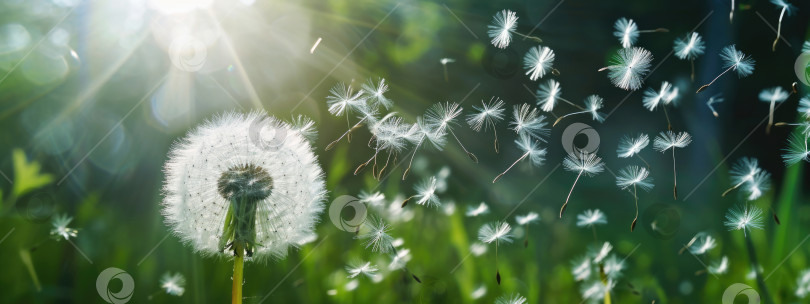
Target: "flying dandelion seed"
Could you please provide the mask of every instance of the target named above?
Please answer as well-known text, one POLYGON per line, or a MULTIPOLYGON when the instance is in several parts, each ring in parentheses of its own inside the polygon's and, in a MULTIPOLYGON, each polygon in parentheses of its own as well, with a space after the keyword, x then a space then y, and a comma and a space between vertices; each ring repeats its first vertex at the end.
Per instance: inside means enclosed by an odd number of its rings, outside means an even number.
POLYGON ((545 116, 539 114, 536 107, 534 108, 528 104, 524 103, 525 104, 513 106, 513 119, 510 123, 510 128, 516 132, 519 136, 526 135, 546 143, 545 137, 550 136, 550 130, 546 127, 548 122, 545 122, 545 116))
POLYGON ((547 152, 545 148, 540 148, 539 141, 527 134, 521 134, 515 142, 523 154, 504 171, 493 179, 493 183, 497 182, 502 177, 508 172, 519 162, 528 158, 531 165, 537 167, 541 166, 545 160, 545 156, 547 152))
POLYGON ((394 239, 388 233, 392 228, 384 222, 381 218, 373 218, 373 217, 363 223, 363 226, 367 227, 367 231, 354 238, 364 240, 365 246, 367 248, 371 248, 372 252, 389 253, 394 248, 392 243, 394 239))
MULTIPOLYGON (((746 187, 744 189, 748 194, 747 201, 755 200, 761 196, 764 192, 770 189, 770 173, 763 171, 759 172, 754 175, 753 179, 746 183, 746 187)), ((775 218, 777 222, 778 222, 778 218, 775 218)))
POLYGON ((377 122, 372 129, 372 141, 374 141, 374 152, 370 158, 355 169, 354 174, 356 175, 369 164, 374 161, 373 171, 377 173, 375 177, 378 181, 390 162, 392 155, 396 158, 399 153, 403 151, 416 135, 416 130, 412 125, 404 123, 402 118, 393 116, 392 113, 384 117, 377 122), (376 170, 377 164, 377 159, 381 152, 387 153, 385 164, 380 170, 376 170))
POLYGON ((596 121, 602 123, 605 119, 605 114, 598 111, 603 107, 604 101, 600 96, 596 95, 590 95, 584 100, 585 108, 581 111, 571 113, 560 116, 551 126, 556 126, 560 121, 566 117, 579 114, 590 114, 592 119, 596 121))
POLYGON ((739 230, 743 230, 745 235, 747 236, 747 232, 752 229, 763 229, 762 210, 752 205, 746 204, 741 204, 733 208, 729 209, 725 216, 726 220, 724 224, 728 229, 730 231, 739 230))
POLYGON ((591 259, 587 256, 583 256, 580 260, 576 260, 572 261, 572 273, 576 281, 583 281, 591 276, 591 259))
POLYGON ((325 147, 326 151, 330 150, 345 137, 346 137, 349 142, 351 141, 351 133, 360 128, 365 123, 370 124, 374 124, 378 119, 379 112, 377 107, 362 106, 356 109, 356 110, 360 115, 357 122, 353 125, 346 131, 340 136, 325 147))
POLYGON ((638 203, 637 188, 640 188, 645 191, 650 191, 653 187, 653 179, 649 176, 649 172, 646 168, 635 166, 628 166, 619 171, 616 181, 617 186, 623 190, 627 189, 632 186, 636 210, 634 219, 631 223, 631 232, 633 231, 638 219, 638 203))
POLYGON ((68 227, 68 225, 72 222, 73 218, 68 216, 65 214, 61 214, 54 217, 51 222, 53 228, 50 232, 51 236, 52 236, 57 240, 63 239, 68 240, 77 236, 78 230, 68 227))
POLYGON ((729 172, 733 185, 730 189, 726 190, 721 196, 724 196, 730 192, 738 188, 744 184, 753 182, 756 175, 764 170, 759 167, 758 160, 755 158, 743 157, 734 164, 729 172))
POLYGON ((515 217, 517 225, 524 225, 526 230, 526 233, 524 241, 524 247, 528 247, 529 229, 529 224, 540 220, 539 216, 540 215, 534 212, 529 212, 528 214, 524 215, 519 215, 515 217))
POLYGON ((724 99, 721 94, 720 96, 719 94, 709 98, 706 103, 707 106, 711 111, 714 116, 715 117, 719 117, 719 113, 715 110, 714 105, 716 103, 721 103, 725 100, 724 99))
POLYGON ((585 211, 577 216, 577 227, 592 227, 596 225, 603 225, 608 223, 606 217, 602 211, 598 209, 590 209, 585 211))
POLYGON ((708 251, 716 247, 717 244, 715 239, 709 235, 703 232, 700 232, 693 237, 688 244, 683 248, 679 254, 685 249, 688 249, 692 254, 697 255, 702 255, 708 253, 708 251))
POLYGON ((583 173, 589 176, 596 175, 604 170, 604 165, 601 158, 592 153, 581 151, 580 156, 570 152, 563 162, 563 167, 567 170, 573 172, 578 172, 578 174, 565 201, 560 210, 559 217, 561 218, 566 208, 574 188, 583 173))
MULTIPOLYGON (((611 280, 607 280, 603 281, 600 279, 596 279, 592 281, 583 285, 580 291, 581 295, 584 299, 589 301, 593 303, 600 302, 604 299, 609 296, 610 291, 615 287, 615 281, 611 280)), ((611 301, 605 300, 606 303, 611 301)))
POLYGON ((614 36, 618 38, 623 48, 628 48, 632 47, 635 43, 638 37, 642 33, 668 32, 668 29, 660 28, 652 30, 640 30, 635 22, 631 19, 623 18, 619 18, 614 24, 614 36))
POLYGON ((783 19, 786 14, 789 16, 794 12, 795 8, 793 5, 784 0, 771 0, 770 2, 775 5, 781 10, 778 22, 777 30, 777 34, 772 46, 772 51, 774 52, 779 39, 781 36, 781 27, 783 19))
POLYGON ((751 57, 736 49, 736 45, 730 45, 725 47, 721 51, 720 56, 724 63, 725 70, 716 77, 710 82, 700 87, 696 93, 699 93, 712 85, 715 81, 728 72, 732 70, 736 71, 739 78, 742 78, 748 76, 754 72, 755 60, 751 58, 751 57))
POLYGON ((527 70, 526 73, 529 77, 531 81, 537 80, 545 75, 548 71, 557 71, 553 67, 555 56, 554 51, 547 47, 543 46, 538 46, 529 49, 524 58, 524 68, 527 70))
POLYGON ((654 139, 654 149, 662 153, 669 149, 673 150, 672 151, 673 167, 674 181, 673 194, 675 199, 677 199, 677 174, 675 158, 675 148, 683 148, 689 145, 692 141, 690 133, 685 132, 675 133, 671 131, 666 131, 661 133, 654 139))
POLYGON ((496 299, 495 304, 525 304, 527 303, 527 299, 519 294, 515 293, 515 294, 501 296, 496 299))
POLYGON ((179 297, 184 294, 186 281, 184 276, 179 273, 165 273, 160 280, 161 287, 166 294, 179 297))
POLYGON ((339 116, 346 115, 348 121, 348 114, 352 112, 357 112, 362 108, 366 107, 366 98, 363 91, 353 92, 351 87, 342 82, 340 82, 330 90, 330 94, 327 98, 328 111, 335 116, 339 116))
POLYGON ((283 258, 290 247, 297 247, 300 240, 312 234, 326 194, 323 172, 307 140, 291 130, 290 126, 262 112, 255 111, 247 114, 229 112, 213 118, 191 131, 173 146, 165 166, 166 180, 164 186, 165 197, 162 204, 165 220, 175 235, 202 255, 209 256, 234 257, 233 302, 241 304, 244 256, 258 260, 270 257, 283 258), (256 134, 254 129, 257 125, 275 130, 256 134), (282 141, 277 139, 278 134, 286 134, 282 141))
POLYGON ((492 24, 488 25, 488 35, 491 39, 491 42, 495 47, 503 49, 507 47, 512 42, 512 34, 515 34, 539 43, 543 41, 540 38, 526 35, 516 32, 518 18, 515 12, 508 10, 502 10, 493 16, 492 24))
POLYGON ((597 264, 602 262, 608 255, 611 251, 612 251, 613 247, 609 242, 604 242, 602 246, 597 249, 592 248, 589 254, 589 255, 593 257, 593 263, 597 264))
POLYGON ((606 259, 603 265, 603 270, 605 274, 609 279, 614 280, 619 279, 622 275, 622 271, 625 267, 624 261, 619 259, 616 255, 612 255, 606 259))
POLYGON ((772 127, 774 123, 774 116, 775 104, 784 102, 790 95, 788 92, 777 86, 772 88, 762 90, 758 96, 761 102, 765 102, 770 104, 769 113, 769 119, 768 124, 765 131, 769 134, 772 127))
POLYGON ((799 104, 797 110, 804 118, 806 120, 810 120, 810 95, 806 95, 799 100, 799 104))
POLYGON ((634 91, 640 88, 646 75, 650 70, 651 62, 653 59, 652 53, 645 49, 640 47, 633 47, 618 50, 617 54, 611 59, 610 66, 604 67, 597 71, 609 70, 608 75, 612 83, 617 87, 625 90, 634 91))
POLYGON ((649 145, 649 136, 642 133, 635 137, 624 135, 620 140, 617 150, 617 154, 619 158, 627 158, 635 156, 639 158, 643 162, 644 162, 647 168, 651 168, 649 164, 645 159, 641 157, 639 153, 645 148, 649 145))
POLYGON ((481 285, 471 292, 471 293, 470 297, 474 300, 480 299, 481 298, 486 295, 487 289, 485 285, 483 284, 481 284, 481 285))
POLYGON ((679 38, 674 41, 673 51, 676 56, 677 57, 682 60, 689 60, 691 67, 691 80, 694 81, 695 70, 694 67, 694 60, 705 52, 705 43, 697 32, 687 33, 686 38, 679 38))
POLYGON ((643 104, 649 111, 653 111, 660 105, 664 112, 668 127, 668 131, 672 129, 671 122, 667 111, 666 106, 670 105, 674 105, 679 93, 679 89, 668 82, 664 81, 661 85, 661 87, 657 92, 651 88, 648 88, 645 92, 643 98, 643 104))
POLYGON ((510 234, 511 228, 509 224, 505 222, 484 224, 478 231, 478 239, 483 242, 488 244, 494 242, 496 247, 495 254, 496 280, 499 286, 500 285, 501 279, 498 266, 498 247, 500 242, 511 243, 512 241, 512 235, 510 234))
POLYGON ((429 207, 437 207, 441 205, 441 203, 436 193, 436 185, 437 181, 435 177, 431 177, 424 180, 419 184, 415 188, 416 194, 410 197, 403 202, 402 206, 403 208, 407 205, 410 200, 415 198, 418 205, 423 205, 429 207))
POLYGON ((379 78, 376 83, 372 79, 368 79, 366 83, 362 85, 362 90, 367 98, 370 107, 376 107, 381 106, 386 109, 390 109, 393 105, 393 101, 385 96, 384 95, 389 89, 388 84, 386 84, 384 78, 379 78))
POLYGON ((455 119, 461 114, 462 109, 458 103, 450 102, 440 103, 435 104, 428 109, 424 116, 424 123, 436 133, 448 133, 453 136, 453 137, 462 149, 474 163, 478 163, 477 157, 472 153, 467 150, 453 131, 453 128, 457 125, 455 119))
POLYGON ((718 261, 709 265, 708 269, 707 269, 709 273, 717 275, 720 274, 724 274, 728 271, 729 267, 729 263, 728 258, 727 256, 723 256, 720 261, 718 261))
POLYGON ((379 191, 373 192, 368 192, 364 190, 361 190, 358 196, 359 201, 369 206, 380 207, 385 201, 385 195, 379 191))
POLYGON ((786 166, 788 166, 804 161, 810 162, 810 149, 808 149, 808 135, 804 134, 794 133, 789 137, 788 143, 788 147, 782 150, 784 151, 782 157, 784 162, 786 166))
POLYGON ((489 213, 489 208, 487 204, 483 202, 481 202, 478 206, 474 207, 470 206, 469 205, 465 214, 468 217, 475 217, 480 215, 489 213))
POLYGON ((455 61, 455 59, 451 58, 441 58, 440 60, 440 64, 443 66, 444 76, 445 81, 447 82, 449 81, 447 65, 449 63, 454 63, 455 61))
POLYGON ((468 125, 475 131, 479 133, 482 129, 486 132, 490 128, 494 133, 494 145, 496 153, 499 153, 499 146, 496 127, 498 123, 504 119, 504 109, 505 103, 499 98, 493 96, 487 104, 482 100, 482 107, 473 106, 473 108, 476 112, 472 114, 468 115, 467 121, 468 125))
POLYGON ((375 265, 373 265, 369 262, 355 261, 357 262, 353 262, 346 267, 346 271, 350 274, 346 278, 354 278, 362 275, 372 279, 377 275, 378 269, 375 265))
POLYGON ((412 125, 408 133, 413 135, 407 137, 410 142, 414 145, 414 148, 408 166, 403 173, 402 180, 405 180, 412 166, 413 160, 420 147, 421 147, 427 142, 429 143, 438 150, 441 150, 446 143, 446 131, 435 127, 431 124, 428 124, 423 117, 417 117, 417 123, 412 125))

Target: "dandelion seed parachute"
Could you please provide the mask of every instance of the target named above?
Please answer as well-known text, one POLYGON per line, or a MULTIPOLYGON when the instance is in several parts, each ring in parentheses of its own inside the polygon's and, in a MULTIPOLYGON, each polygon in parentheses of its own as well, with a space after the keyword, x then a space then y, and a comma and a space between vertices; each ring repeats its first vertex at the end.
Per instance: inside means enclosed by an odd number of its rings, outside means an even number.
POLYGON ((488 104, 482 100, 482 106, 480 107, 474 105, 473 108, 476 112, 472 114, 468 115, 467 122, 468 124, 474 131, 479 132, 483 129, 485 131, 488 129, 492 129, 495 137, 494 144, 496 153, 499 153, 499 146, 496 126, 504 117, 504 109, 505 103, 500 99, 496 97, 492 97, 488 104))
POLYGON ((78 230, 68 227, 72 221, 74 219, 65 214, 61 214, 54 217, 51 222, 53 228, 49 233, 58 240, 64 238, 64 240, 68 240, 77 236, 78 230))
POLYGON ((810 150, 808 147, 808 135, 794 132, 788 139, 788 146, 782 150, 785 152, 781 155, 786 166, 788 166, 804 161, 810 162, 810 150))
POLYGON ((539 114, 536 108, 534 108, 528 104, 524 103, 525 104, 513 106, 513 121, 510 122, 511 129, 515 131, 519 135, 526 135, 543 142, 547 142, 545 138, 550 134, 550 130, 546 127, 545 116, 539 114))
POLYGON ((746 236, 747 232, 752 229, 763 229, 762 210, 752 205, 745 204, 741 204, 728 210, 727 214, 725 216, 726 220, 724 224, 730 231, 737 230, 743 230, 746 236))
POLYGON ((327 98, 328 111, 335 116, 347 115, 351 112, 355 112, 366 106, 366 98, 363 91, 354 92, 351 87, 342 82, 340 82, 330 89, 330 94, 327 98))
POLYGON ((608 75, 612 83, 617 87, 625 90, 634 91, 640 88, 643 83, 643 79, 650 70, 651 62, 653 58, 652 53, 643 48, 637 47, 620 49, 617 54, 612 58, 610 66, 602 68, 598 71, 609 70, 608 75))
POLYGON ((675 148, 683 148, 689 145, 692 141, 690 133, 685 132, 675 133, 671 131, 666 131, 660 133, 655 139, 653 145, 654 149, 662 153, 669 149, 672 149, 673 169, 674 179, 673 194, 675 199, 677 199, 677 173, 675 159, 675 148))
POLYGON ((727 256, 723 256, 720 261, 718 261, 709 265, 708 270, 709 273, 717 275, 718 274, 723 274, 727 272, 729 267, 728 257, 727 256))
POLYGON ((469 205, 465 214, 466 216, 471 217, 475 217, 489 212, 489 208, 487 204, 483 202, 481 202, 478 206, 474 207, 469 205))
POLYGON ((528 134, 524 133, 519 135, 519 138, 515 142, 520 150, 525 153, 504 171, 493 179, 493 183, 497 182, 504 175, 513 168, 516 164, 524 159, 528 158, 532 166, 541 166, 545 160, 546 149, 540 148, 539 141, 528 134))
POLYGON ((589 209, 578 215, 577 216, 577 227, 591 227, 595 225, 600 225, 607 224, 607 220, 604 214, 601 210, 597 209, 589 209))
POLYGON ((362 224, 367 227, 367 231, 354 237, 358 239, 364 240, 366 248, 371 248, 372 252, 388 253, 392 251, 393 247, 393 238, 388 233, 392 228, 381 219, 383 218, 373 218, 373 217, 366 221, 362 224))
POLYGON ((614 24, 614 36, 618 38, 623 48, 628 48, 632 47, 635 43, 640 33, 637 24, 631 19, 623 18, 619 18, 614 24))
POLYGON ((649 145, 649 136, 642 133, 635 137, 631 137, 626 135, 621 138, 617 150, 618 157, 622 158, 626 158, 631 157, 638 154, 638 153, 649 145))
POLYGON ((362 85, 362 90, 364 94, 368 98, 369 106, 375 107, 380 106, 384 107, 386 109, 390 109, 393 105, 393 101, 383 95, 389 90, 384 78, 379 78, 376 83, 372 79, 368 79, 366 83, 362 85))
POLYGON ((674 43, 673 50, 676 56, 677 57, 682 60, 689 60, 691 68, 691 78, 694 82, 694 60, 705 52, 705 44, 700 35, 695 32, 693 32, 686 35, 685 39, 681 38, 676 39, 674 43))
POLYGON ((525 304, 527 303, 527 299, 519 294, 515 293, 515 294, 501 296, 496 299, 495 304, 525 304))
POLYGON ((174 296, 181 296, 184 294, 186 281, 184 276, 179 273, 165 273, 160 280, 161 287, 165 292, 166 294, 174 296))
POLYGON ((488 34, 491 39, 491 42, 495 47, 503 49, 509 45, 512 39, 512 35, 515 31, 517 27, 517 22, 518 18, 515 12, 508 10, 503 10, 495 14, 493 18, 492 24, 488 25, 488 34))
POLYGON ((623 190, 633 187, 633 192, 635 204, 635 216, 631 224, 631 232, 633 231, 638 219, 638 200, 637 187, 647 192, 653 188, 653 179, 649 176, 649 172, 646 168, 635 166, 628 166, 619 171, 619 173, 616 178, 616 185, 623 190))
POLYGON ((714 106, 715 103, 721 103, 725 100, 724 99, 721 94, 720 96, 719 94, 709 98, 706 103, 707 106, 715 117, 719 117, 719 115, 714 106))
POLYGON ((795 8, 793 5, 784 0, 771 0, 770 2, 775 5, 781 10, 778 22, 776 37, 774 40, 772 47, 772 51, 776 52, 775 51, 776 46, 781 35, 781 27, 783 19, 786 14, 790 15, 794 12, 795 8))
POLYGON ((312 234, 326 195, 323 172, 307 140, 285 123, 268 116, 263 112, 254 111, 247 114, 230 112, 217 116, 194 129, 173 145, 164 169, 166 176, 162 214, 174 234, 202 255, 226 257, 226 245, 235 241, 248 243, 245 249, 252 249, 253 258, 284 257, 289 247, 296 247, 300 239, 312 234), (232 206, 254 208, 254 214, 240 210, 229 210, 232 206), (232 216, 237 225, 229 225, 226 221, 232 216), (240 197, 242 202, 232 203, 240 197))
POLYGON ((379 269, 374 265, 370 262, 354 261, 347 266, 346 270, 349 274, 346 278, 354 278, 360 275, 363 275, 371 279, 372 279, 376 276, 379 269))
POLYGON ((551 125, 554 126, 560 122, 563 119, 570 116, 580 114, 590 114, 593 120, 602 123, 605 119, 605 114, 598 111, 603 107, 604 101, 600 96, 596 95, 589 95, 584 101, 585 107, 581 111, 569 113, 561 116, 551 125))
POLYGON ((774 123, 774 116, 775 104, 784 102, 790 95, 790 94, 779 86, 771 88, 762 90, 758 96, 761 101, 770 104, 769 113, 769 121, 765 131, 770 134, 770 130, 774 123))
POLYGON ((583 173, 587 175, 594 175, 604 171, 604 164, 601 158, 594 153, 590 153, 582 151, 579 155, 570 152, 563 162, 563 166, 567 171, 578 172, 577 177, 574 182, 564 204, 561 206, 559 217, 561 217, 566 208, 574 188, 579 179, 583 173))
POLYGON ((553 65, 555 57, 554 51, 547 47, 543 46, 537 46, 533 48, 530 48, 524 58, 524 68, 527 70, 526 73, 532 81, 542 78, 549 70, 553 69, 553 65))
POLYGON ((804 118, 806 120, 810 120, 810 95, 806 95, 799 100, 799 104, 797 110, 804 118))
POLYGON ((730 45, 725 47, 721 51, 720 56, 724 63, 723 68, 726 69, 722 72, 710 82, 700 87, 696 93, 698 93, 704 90, 710 86, 726 73, 732 70, 736 71, 739 78, 742 78, 748 76, 754 72, 755 60, 741 51, 737 50, 735 45, 730 45))

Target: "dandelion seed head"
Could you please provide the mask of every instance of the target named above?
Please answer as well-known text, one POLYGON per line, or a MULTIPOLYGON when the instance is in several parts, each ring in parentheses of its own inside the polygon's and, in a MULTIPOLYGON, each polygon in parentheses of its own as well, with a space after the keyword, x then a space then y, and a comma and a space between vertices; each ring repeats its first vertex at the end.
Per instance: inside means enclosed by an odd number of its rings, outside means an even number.
POLYGON ((474 207, 469 205, 465 214, 466 216, 471 217, 475 217, 489 212, 489 208, 487 204, 485 202, 481 202, 480 204, 474 207))
POLYGON ((78 230, 68 227, 68 225, 72 222, 73 218, 65 214, 59 214, 61 215, 54 216, 51 221, 52 227, 50 234, 58 239, 63 238, 66 240, 77 237, 78 230))
POLYGON ((745 77, 753 73, 755 64, 755 60, 751 58, 751 57, 736 49, 736 45, 730 45, 723 48, 720 54, 721 58, 724 62, 723 68, 727 69, 732 67, 737 73, 739 78, 745 77))
POLYGON ((491 42, 495 47, 503 49, 507 47, 511 42, 512 34, 517 28, 517 22, 518 18, 515 12, 508 10, 502 10, 493 16, 492 24, 488 25, 488 34, 491 39, 491 42))
POLYGON ((743 230, 746 235, 748 230, 753 229, 763 229, 763 225, 762 210, 752 205, 746 204, 742 204, 728 210, 725 216, 726 220, 724 223, 730 231, 737 230, 743 230))
POLYGON ((630 187, 636 187, 645 191, 650 191, 653 187, 653 181, 652 177, 649 177, 649 172, 646 168, 632 165, 624 168, 620 170, 616 178, 616 182, 617 186, 624 190, 630 187))
POLYGON ((689 145, 692 141, 690 133, 684 132, 677 133, 670 131, 664 131, 659 134, 655 139, 653 144, 653 148, 659 152, 663 152, 669 149, 679 148, 683 148, 689 145))
POLYGON ((604 164, 601 158, 594 153, 584 152, 584 151, 578 155, 573 153, 569 153, 563 162, 563 165, 566 170, 573 172, 582 172, 588 174, 598 174, 604 170, 604 164))
POLYGON ((160 280, 161 287, 166 294, 174 296, 181 296, 184 294, 186 281, 184 276, 179 273, 165 273, 160 280))
POLYGON ((535 46, 537 47, 530 48, 524 58, 524 67, 527 71, 526 72, 532 82, 542 77, 552 68, 555 57, 554 51, 547 47, 543 46, 535 46))
POLYGON ((525 215, 520 215, 516 216, 516 221, 518 225, 524 225, 539 221, 539 216, 540 215, 535 212, 530 212, 525 215))
POLYGON ((623 18, 619 18, 614 24, 614 36, 618 38, 623 48, 628 48, 632 47, 635 43, 640 33, 637 24, 631 19, 623 18))
POLYGON ((608 75, 614 85, 622 89, 634 91, 640 88, 643 82, 643 79, 650 70, 651 62, 653 58, 652 53, 645 49, 638 47, 620 49, 617 54, 611 59, 611 65, 607 67, 609 71, 608 75))
POLYGON ((589 209, 578 215, 577 216, 577 227, 591 227, 595 225, 600 225, 607 224, 607 220, 605 214, 601 210, 597 209, 589 209))
POLYGON ((541 84, 538 89, 536 93, 537 97, 537 104, 538 106, 542 105, 540 110, 547 112, 551 112, 555 105, 557 100, 561 94, 561 88, 560 83, 550 78, 546 84, 541 84))
POLYGON ((303 115, 299 115, 294 117, 290 124, 291 130, 297 133, 301 136, 307 139, 311 144, 315 142, 317 138, 317 131, 315 127, 315 122, 310 118, 303 115))
POLYGON ((510 233, 511 227, 508 223, 504 222, 496 223, 489 223, 484 225, 479 229, 478 234, 478 239, 485 243, 491 243, 496 241, 501 242, 511 243, 513 237, 510 233))
POLYGON ((628 136, 626 135, 621 138, 619 144, 617 151, 618 157, 622 158, 626 158, 631 157, 638 153, 642 150, 649 145, 649 136, 642 133, 635 137, 628 136))
POLYGON ((372 79, 368 79, 367 82, 362 85, 362 90, 367 97, 371 107, 383 106, 386 110, 393 106, 393 101, 383 95, 389 90, 388 84, 386 84, 384 78, 379 78, 376 83, 372 79))
POLYGON ((477 132, 480 132, 481 130, 494 129, 497 123, 503 120, 504 116, 504 108, 505 104, 500 98, 493 97, 494 100, 490 100, 490 102, 486 103, 482 100, 482 107, 473 106, 473 109, 477 112, 472 114, 468 115, 467 122, 472 129, 477 132))
POLYGON ((223 233, 232 199, 242 198, 255 204, 255 229, 251 231, 240 231, 245 238, 254 238, 249 234, 255 234, 255 241, 246 240, 247 246, 253 246, 253 257, 284 257, 289 247, 297 247, 300 240, 312 234, 314 226, 322 209, 326 192, 323 172, 307 140, 295 132, 290 131, 289 125, 269 116, 263 112, 255 111, 247 114, 229 112, 216 117, 200 125, 174 144, 164 168, 166 179, 163 189, 164 195, 162 212, 168 225, 175 234, 201 254, 208 256, 232 257, 232 253, 225 253, 225 246, 237 236, 233 233, 223 233), (257 124, 264 130, 253 137, 257 124), (278 134, 286 134, 282 140, 276 138, 278 134))
POLYGON ((681 38, 676 39, 674 43, 674 50, 675 54, 679 59, 683 59, 694 60, 705 52, 705 43, 700 35, 696 32, 688 33, 685 39, 681 38))

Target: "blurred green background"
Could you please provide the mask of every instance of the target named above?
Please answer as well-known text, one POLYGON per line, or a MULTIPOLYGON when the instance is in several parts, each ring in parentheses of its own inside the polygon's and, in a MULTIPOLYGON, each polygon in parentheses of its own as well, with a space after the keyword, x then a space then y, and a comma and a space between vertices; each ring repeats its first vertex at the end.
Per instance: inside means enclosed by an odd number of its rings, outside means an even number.
MULTIPOLYGON (((411 220, 392 222, 394 238, 402 238, 412 257, 407 267, 424 281, 418 285, 403 271, 385 271, 380 283, 361 278, 356 289, 347 291, 346 264, 360 258, 386 268, 390 258, 366 250, 353 234, 337 229, 323 213, 317 239, 278 262, 246 265, 245 303, 408 303, 489 303, 501 295, 518 292, 532 303, 580 303, 580 286, 571 275, 571 262, 595 243, 592 230, 575 227, 576 214, 595 207, 606 212, 609 223, 597 229, 598 242, 610 241, 618 257, 625 257, 626 268, 612 295, 615 303, 719 303, 726 287, 740 282, 754 287, 742 232, 728 232, 723 225, 725 210, 746 199, 737 191, 723 198, 719 195, 730 186, 728 166, 742 156, 756 157, 773 176, 773 188, 753 203, 767 212, 765 229, 751 233, 772 296, 780 303, 802 303, 794 294, 799 273, 810 266, 808 183, 806 162, 786 168, 779 157, 790 129, 777 127, 767 136, 761 123, 769 108, 756 98, 760 89, 797 82, 793 67, 810 25, 810 6, 797 2, 798 11, 784 20, 782 34, 786 40, 770 51, 779 12, 771 2, 738 0, 734 23, 728 23, 728 0, 664 1, 364 1, 166 1, 2 0, 0 6, 0 142, 4 148, 0 160, 2 199, 0 210, 0 303, 104 303, 96 290, 96 277, 107 267, 121 268, 134 278, 135 290, 130 303, 224 303, 231 297, 231 261, 201 258, 169 234, 160 212, 162 167, 171 143, 206 118, 223 111, 262 108, 281 119, 302 113, 315 119, 320 134, 314 148, 326 173, 329 198, 381 190, 389 202, 412 195, 414 184, 446 167, 450 172, 442 201, 457 206, 454 214, 413 205, 411 220), (368 78, 384 77, 390 84, 395 110, 411 122, 434 102, 460 101, 467 114, 473 105, 497 95, 510 105, 535 102, 536 83, 523 76, 522 55, 536 43, 518 38, 503 52, 490 45, 485 27, 502 8, 517 11, 519 33, 532 31, 554 50, 564 98, 578 103, 591 93, 604 97, 609 118, 601 124, 576 115, 552 129, 546 165, 535 169, 521 163, 494 186, 490 181, 521 154, 512 142, 515 135, 500 124, 501 152, 493 153, 491 132, 478 134, 463 125, 455 132, 481 162, 474 165, 451 140, 444 151, 419 151, 410 178, 400 181, 403 165, 393 169, 391 177, 378 182, 367 170, 355 177, 354 168, 372 154, 365 128, 329 152, 323 148, 343 132, 346 123, 325 111, 328 89, 341 80, 357 86, 368 78), (695 142, 676 152, 680 197, 673 201, 671 157, 646 148, 641 154, 650 162, 656 188, 640 195, 641 223, 648 226, 657 216, 646 208, 659 205, 678 212, 663 214, 673 232, 664 236, 641 226, 631 233, 627 228, 633 217, 632 196, 618 189, 610 172, 579 180, 564 218, 555 216, 576 175, 556 167, 564 156, 561 132, 575 120, 589 124, 600 134, 600 152, 612 172, 638 161, 616 158, 615 150, 621 135, 642 132, 653 135, 667 128, 662 112, 649 112, 641 106, 642 90, 630 94, 611 85, 605 74, 597 72, 621 46, 612 34, 615 19, 632 17, 642 29, 669 28, 669 33, 642 34, 637 44, 653 52, 655 71, 645 80, 645 88, 668 80, 681 88, 680 106, 668 110, 675 130, 691 132, 695 142), (494 246, 482 256, 469 255, 480 225, 532 212, 540 213, 542 221, 532 226, 528 246, 524 249, 521 236, 498 249, 502 285, 495 283, 494 246), (741 80, 730 74, 699 96, 692 92, 721 72, 720 49, 732 43, 757 61, 754 74, 741 80), (696 27, 707 42, 706 54, 695 61, 696 80, 689 80, 689 63, 669 55, 674 40, 696 27), (701 259, 677 251, 701 230, 717 238, 719 246, 701 259), (50 219, 61 212, 75 218, 70 226, 80 231, 72 242, 49 240, 50 219), (160 292, 160 275, 177 271, 187 278, 186 293, 180 298, 160 292), (695 274, 724 255, 729 256, 730 271, 722 275, 695 274), (171 50, 176 37, 194 37, 198 53, 179 55, 171 50), (484 201, 491 207, 488 214, 468 218, 463 211, 484 201), (719 92, 725 99, 714 118, 704 102, 719 92), (487 294, 474 300, 471 292, 483 285, 487 294), (452 58, 445 81, 441 58, 452 58), (782 224, 771 221, 771 207, 782 224)), ((795 121, 795 95, 776 111, 776 121, 795 121)), ((554 112, 561 116, 568 109, 562 104, 554 112)))

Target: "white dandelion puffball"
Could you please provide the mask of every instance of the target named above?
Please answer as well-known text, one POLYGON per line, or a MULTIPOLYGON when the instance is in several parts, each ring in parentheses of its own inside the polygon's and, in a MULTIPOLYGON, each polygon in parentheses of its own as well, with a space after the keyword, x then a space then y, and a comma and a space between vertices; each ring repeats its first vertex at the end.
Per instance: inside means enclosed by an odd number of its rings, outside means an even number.
POLYGON ((194 129, 173 145, 164 169, 166 176, 164 187, 163 215, 174 233, 202 255, 226 257, 237 253, 237 249, 244 247, 248 257, 261 258, 271 257, 281 258, 286 255, 288 247, 296 247, 301 239, 312 235, 326 195, 324 174, 307 140, 285 123, 258 111, 245 114, 230 112, 217 116, 194 129))

